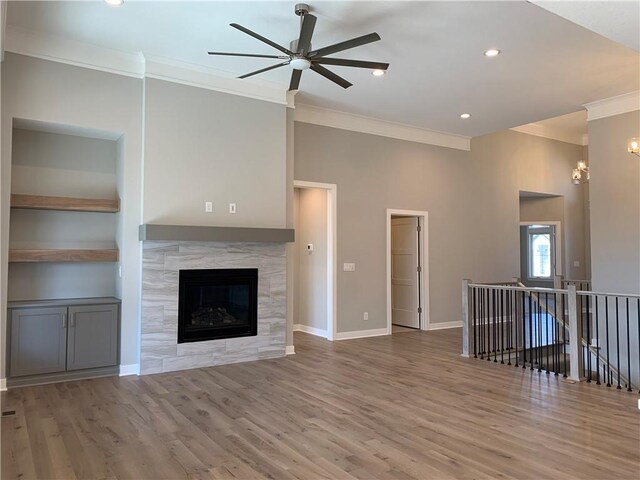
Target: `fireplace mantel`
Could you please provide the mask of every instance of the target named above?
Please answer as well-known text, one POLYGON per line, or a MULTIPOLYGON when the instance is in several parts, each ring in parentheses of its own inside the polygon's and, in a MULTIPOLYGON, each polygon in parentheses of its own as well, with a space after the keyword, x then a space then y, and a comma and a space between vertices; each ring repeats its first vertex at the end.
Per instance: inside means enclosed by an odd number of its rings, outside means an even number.
POLYGON ((139 241, 185 241, 208 242, 250 242, 273 243, 287 243, 294 242, 295 234, 294 229, 274 228, 259 228, 237 227, 170 225, 152 224, 142 224, 139 228, 139 241))

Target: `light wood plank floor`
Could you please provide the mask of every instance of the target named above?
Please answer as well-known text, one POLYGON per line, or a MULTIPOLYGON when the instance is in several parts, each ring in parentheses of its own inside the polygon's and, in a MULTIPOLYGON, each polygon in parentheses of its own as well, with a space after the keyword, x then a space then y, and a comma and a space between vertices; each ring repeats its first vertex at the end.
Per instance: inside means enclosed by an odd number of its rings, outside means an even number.
POLYGON ((567 478, 640 478, 638 395, 585 384, 571 385, 552 375, 460 357, 460 329, 431 332, 409 332, 397 335, 331 343, 302 333, 295 333, 296 355, 287 358, 141 377, 109 378, 11 390, 2 396, 3 410, 16 408, 16 416, 2 418, 2 478, 119 478, 144 479, 212 478, 339 479, 366 478, 395 479, 500 478, 558 479, 567 478))

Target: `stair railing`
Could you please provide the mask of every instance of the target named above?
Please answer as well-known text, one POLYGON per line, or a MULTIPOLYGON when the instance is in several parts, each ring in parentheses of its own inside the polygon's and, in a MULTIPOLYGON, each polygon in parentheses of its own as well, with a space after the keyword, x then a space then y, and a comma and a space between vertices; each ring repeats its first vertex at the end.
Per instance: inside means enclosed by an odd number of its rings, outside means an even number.
POLYGON ((565 288, 529 288, 516 281, 476 284, 469 280, 463 280, 463 356, 471 356, 502 363, 513 364, 563 375, 576 382, 584 380, 631 391, 640 384, 640 295, 627 295, 577 290, 578 286, 591 288, 589 282, 568 280, 555 283, 565 288))

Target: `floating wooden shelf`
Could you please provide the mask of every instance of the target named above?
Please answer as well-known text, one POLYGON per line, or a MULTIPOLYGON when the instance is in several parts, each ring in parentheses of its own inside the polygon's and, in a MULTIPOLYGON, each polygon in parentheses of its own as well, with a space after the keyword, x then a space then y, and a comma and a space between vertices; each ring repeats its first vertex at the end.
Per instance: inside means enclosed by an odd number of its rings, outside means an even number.
POLYGON ((11 199, 11 207, 21 209, 57 210, 58 211, 93 212, 104 213, 115 213, 119 211, 119 200, 101 199, 94 199, 63 197, 33 195, 17 194, 12 194, 11 199))
POLYGON ((9 262, 17 263, 20 262, 27 262, 31 263, 36 262, 117 262, 119 257, 119 253, 117 249, 9 249, 9 262))

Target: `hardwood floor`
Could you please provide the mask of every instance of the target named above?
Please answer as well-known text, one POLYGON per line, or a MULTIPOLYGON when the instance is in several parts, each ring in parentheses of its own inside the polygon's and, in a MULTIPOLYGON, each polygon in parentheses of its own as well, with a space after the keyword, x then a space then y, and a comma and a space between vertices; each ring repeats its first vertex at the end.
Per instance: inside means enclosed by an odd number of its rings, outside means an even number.
POLYGON ((2 417, 2 478, 125 478, 138 479, 211 478, 340 479, 363 478, 400 479, 483 478, 640 478, 640 435, 637 395, 588 384, 570 385, 551 375, 459 356, 460 329, 411 333, 331 343, 303 333, 295 333, 296 354, 287 358, 138 377, 116 377, 16 389, 2 395, 3 410, 16 409, 16 416, 2 417))

